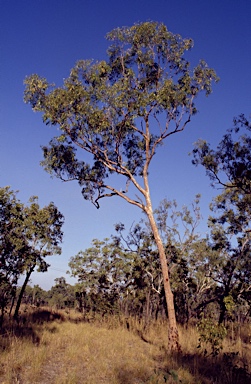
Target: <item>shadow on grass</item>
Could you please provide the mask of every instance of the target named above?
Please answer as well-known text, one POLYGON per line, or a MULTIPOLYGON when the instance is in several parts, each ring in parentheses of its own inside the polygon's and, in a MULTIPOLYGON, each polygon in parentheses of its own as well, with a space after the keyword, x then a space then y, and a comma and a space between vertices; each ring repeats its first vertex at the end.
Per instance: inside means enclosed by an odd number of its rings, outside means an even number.
MULTIPOLYGON (((178 354, 170 356, 166 350, 162 356, 163 370, 165 372, 170 373, 170 364, 174 368, 173 372, 177 372, 180 367, 186 370, 189 374, 193 376, 194 380, 193 384, 197 383, 210 384, 251 384, 251 376, 245 363, 240 357, 238 353, 225 353, 216 357, 208 356, 206 357, 200 354, 178 354)), ((182 381, 177 375, 177 382, 182 383, 187 383, 187 381, 182 381)))
MULTIPOLYGON (((65 321, 64 316, 57 312, 52 311, 45 309, 38 309, 29 313, 23 313, 19 316, 18 320, 10 319, 6 319, 0 331, 0 352, 9 349, 14 339, 24 339, 28 340, 34 344, 39 346, 40 340, 39 334, 41 333, 42 327, 45 323, 50 323, 56 320, 61 321, 65 321)), ((55 327, 49 329, 50 332, 55 333, 57 328, 55 327)))
POLYGON ((117 367, 115 370, 116 382, 120 384, 125 384, 140 383, 144 383, 148 382, 149 374, 147 370, 141 369, 138 371, 128 368, 124 366, 120 366, 122 367, 117 367))

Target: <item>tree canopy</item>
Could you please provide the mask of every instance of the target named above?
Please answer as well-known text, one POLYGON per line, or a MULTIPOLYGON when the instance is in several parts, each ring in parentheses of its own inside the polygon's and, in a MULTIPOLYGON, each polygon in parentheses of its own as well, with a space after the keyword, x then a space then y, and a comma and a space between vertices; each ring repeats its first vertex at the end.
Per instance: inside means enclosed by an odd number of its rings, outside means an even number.
POLYGON ((247 234, 250 229, 251 213, 250 209, 251 205, 251 137, 250 133, 251 129, 251 123, 243 114, 234 119, 234 124, 233 128, 229 129, 214 151, 206 141, 201 140, 197 143, 193 152, 194 156, 193 164, 197 165, 199 164, 203 165, 214 186, 219 186, 222 192, 215 198, 214 207, 221 213, 220 220, 221 224, 228 223, 228 232, 236 234, 245 230, 247 234))
POLYGON ((216 149, 212 149, 208 142, 201 140, 197 143, 193 152, 194 156, 193 163, 197 165, 201 164, 205 169, 212 182, 213 186, 220 188, 220 193, 214 199, 211 205, 212 214, 209 218, 209 225, 211 229, 211 238, 213 248, 219 250, 218 259, 218 263, 222 268, 222 273, 220 277, 217 273, 217 281, 221 283, 221 316, 220 320, 223 321, 226 311, 225 300, 231 296, 235 304, 241 305, 246 305, 250 300, 250 264, 251 238, 250 234, 251 218, 250 204, 251 200, 251 135, 250 137, 251 126, 250 122, 243 114, 234 119, 233 127, 229 129, 220 142, 216 149))
POLYGON ((205 61, 201 61, 192 70, 184 53, 193 47, 192 39, 183 39, 180 35, 171 33, 164 24, 155 22, 144 22, 128 27, 116 28, 105 36, 111 43, 107 51, 108 59, 99 61, 87 60, 78 61, 61 87, 54 88, 47 80, 35 74, 25 78, 25 102, 30 104, 34 111, 42 112, 44 123, 59 126, 60 135, 53 138, 48 145, 43 147, 44 159, 42 163, 47 171, 63 180, 77 180, 81 187, 84 198, 91 201, 99 209, 100 198, 117 196, 138 207, 147 215, 159 252, 169 317, 169 345, 171 349, 179 349, 178 336, 172 292, 170 286, 168 265, 163 244, 155 220, 151 200, 148 176, 150 164, 158 148, 165 139, 176 133, 183 131, 196 111, 195 99, 201 92, 210 95, 212 82, 218 80, 214 70, 208 67, 205 61), (113 174, 124 177, 123 187, 118 189, 113 174), (82 157, 82 152, 86 153, 86 158, 82 157))
POLYGON ((192 71, 184 55, 185 51, 190 50, 193 45, 192 39, 184 39, 168 31, 165 25, 159 23, 147 22, 128 27, 118 28, 107 34, 107 39, 112 42, 108 50, 108 59, 97 62, 90 60, 79 61, 71 71, 70 76, 64 82, 63 87, 52 88, 44 78, 34 74, 26 78, 25 101, 31 105, 34 111, 43 112, 43 119, 46 124, 58 125, 61 131, 60 135, 51 141, 49 146, 43 147, 45 169, 63 180, 75 179, 80 183, 84 198, 90 200, 98 207, 100 199, 106 196, 118 195, 143 209, 145 208, 142 201, 128 196, 128 186, 131 181, 145 197, 144 187, 140 185, 137 176, 147 174, 150 163, 158 147, 164 139, 173 134, 182 131, 196 112, 195 98, 202 90, 208 95, 211 91, 211 82, 217 79, 215 73, 203 60, 192 71), (125 188, 120 191, 109 184, 108 178, 113 172, 126 177, 125 188), (94 157, 92 165, 77 156, 77 148, 84 150, 94 157))
POLYGON ((16 304, 15 315, 17 316, 23 294, 32 273, 38 266, 38 271, 45 272, 49 266, 45 259, 48 256, 61 253, 60 243, 62 242, 62 227, 64 220, 63 216, 55 205, 51 203, 41 209, 38 203, 38 198, 34 196, 30 198, 28 206, 26 206, 17 198, 16 193, 8 187, 0 188, 0 280, 2 315, 10 299, 15 297, 16 290, 18 281, 21 275, 25 273, 25 279, 16 304))

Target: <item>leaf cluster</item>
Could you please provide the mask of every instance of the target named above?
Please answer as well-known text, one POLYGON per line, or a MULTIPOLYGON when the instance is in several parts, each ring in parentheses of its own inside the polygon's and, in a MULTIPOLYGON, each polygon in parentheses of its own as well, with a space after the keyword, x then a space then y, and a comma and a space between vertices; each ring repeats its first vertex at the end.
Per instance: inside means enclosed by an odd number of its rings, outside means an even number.
POLYGON ((56 88, 37 75, 28 76, 25 81, 25 102, 30 104, 34 111, 42 112, 44 123, 59 126, 61 134, 53 139, 48 146, 43 146, 44 158, 42 164, 48 172, 64 180, 77 180, 82 188, 83 196, 99 207, 99 198, 117 195, 138 206, 144 210, 143 202, 130 198, 127 194, 130 182, 145 196, 145 192, 138 180, 138 176, 147 177, 149 166, 158 146, 169 136, 183 130, 196 110, 194 101, 198 94, 204 90, 207 96, 211 91, 211 83, 218 80, 215 73, 203 60, 192 71, 184 55, 186 51, 191 49, 193 44, 191 39, 185 39, 168 31, 164 23, 146 22, 127 27, 117 28, 107 34, 107 39, 112 42, 107 51, 108 58, 97 62, 90 60, 78 61, 62 87, 56 88), (122 192, 108 184, 108 177, 114 173, 125 177, 125 187, 122 192), (87 152, 87 159, 84 160, 79 150, 87 152), (155 126, 150 131, 150 125, 155 126))
MULTIPOLYGON (((226 329, 222 324, 218 324, 211 319, 209 318, 202 318, 198 324, 197 323, 197 327, 199 334, 199 341, 198 348, 202 348, 203 344, 208 345, 210 346, 212 355, 216 356, 219 354, 223 347, 223 341, 227 334, 227 330, 226 329)), ((204 354, 207 354, 207 350, 204 350, 204 354)))
POLYGON ((45 261, 45 257, 55 254, 60 254, 61 250, 59 244, 61 243, 63 234, 61 228, 64 221, 63 215, 59 211, 55 205, 51 203, 47 206, 40 208, 37 197, 31 197, 28 205, 26 206, 17 198, 16 193, 8 187, 4 187, 0 189, 0 277, 1 303, 4 308, 10 299, 15 293, 19 277, 26 272, 31 273, 37 265, 39 271, 43 272, 47 270, 49 264, 45 261))
POLYGON ((222 212, 216 221, 221 224, 228 224, 228 232, 236 234, 243 232, 249 228, 251 215, 250 209, 251 187, 251 135, 250 137, 251 124, 243 114, 234 119, 234 124, 233 128, 229 129, 215 150, 211 149, 210 145, 204 141, 199 141, 193 151, 194 157, 193 163, 196 165, 200 164, 203 165, 214 186, 219 185, 222 189, 222 193, 216 197, 212 206, 215 211, 222 212))

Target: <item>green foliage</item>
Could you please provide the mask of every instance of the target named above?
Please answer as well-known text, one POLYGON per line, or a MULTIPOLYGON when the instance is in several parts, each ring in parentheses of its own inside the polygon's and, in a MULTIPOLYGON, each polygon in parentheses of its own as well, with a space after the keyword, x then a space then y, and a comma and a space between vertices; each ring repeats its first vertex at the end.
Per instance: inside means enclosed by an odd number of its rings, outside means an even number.
POLYGON ((204 166, 207 174, 211 179, 214 184, 220 184, 225 188, 233 189, 237 192, 242 192, 248 195, 250 192, 250 177, 251 173, 250 168, 250 151, 251 141, 250 137, 251 123, 242 113, 238 118, 234 118, 234 124, 233 128, 229 129, 220 142, 215 150, 211 149, 210 144, 202 140, 198 141, 193 152, 194 156, 193 164, 197 165, 200 164, 204 166), (244 133, 240 135, 240 134, 244 129, 244 133))
POLYGON ((204 141, 199 141, 194 150, 194 164, 200 164, 204 166, 207 174, 212 181, 213 185, 220 185, 223 189, 222 193, 215 198, 212 208, 218 215, 211 219, 214 223, 219 223, 225 226, 225 230, 227 234, 236 235, 248 232, 250 228, 251 213, 250 208, 251 184, 250 185, 251 175, 251 135, 250 137, 251 124, 243 114, 238 117, 234 119, 234 127, 228 130, 215 150, 211 149, 210 145, 204 141))
MULTIPOLYGON (((38 307, 41 305, 45 305, 48 304, 48 295, 47 291, 43 290, 39 285, 34 285, 34 287, 32 287, 29 285, 27 285, 23 296, 22 303, 27 304, 34 305, 38 307)), ((18 297, 21 289, 21 288, 22 287, 18 287, 17 291, 17 295, 18 297)))
MULTIPOLYGON (((162 237, 170 270, 170 279, 175 302, 177 319, 182 324, 187 323, 193 318, 197 319, 199 313, 203 313, 206 318, 210 312, 214 312, 216 321, 222 322, 225 318, 234 319, 238 311, 247 311, 248 307, 244 305, 242 309, 243 302, 238 299, 240 286, 246 277, 241 278, 241 273, 245 275, 249 271, 241 268, 242 264, 236 264, 236 259, 223 248, 218 248, 207 238, 201 238, 196 229, 200 221, 199 201, 197 196, 195 200, 190 207, 179 208, 175 201, 163 200, 155 211, 158 227, 162 237)), ((139 224, 135 224, 127 231, 122 222, 115 225, 115 234, 110 239, 100 240, 93 240, 92 246, 71 259, 70 266, 73 275, 79 279, 80 286, 78 291, 82 296, 78 298, 84 303, 86 309, 95 308, 96 311, 109 312, 120 310, 127 314, 136 314, 145 318, 155 318, 165 314, 163 309, 165 304, 162 273, 157 249, 152 232, 148 223, 142 220, 139 224)), ((224 242, 224 232, 222 231, 222 242, 224 242)))
MULTIPOLYGON (((54 88, 44 79, 36 75, 32 75, 26 78, 24 100, 32 106, 33 110, 42 112, 44 123, 59 127, 60 134, 50 141, 49 145, 43 147, 44 159, 42 164, 48 172, 64 181, 76 180, 81 187, 83 197, 99 208, 100 198, 118 196, 141 209, 147 215, 158 248, 162 271, 167 305, 171 312, 175 311, 170 286, 165 251, 159 235, 152 208, 148 178, 150 164, 158 148, 167 137, 184 130, 196 112, 195 99, 201 93, 210 94, 212 82, 219 80, 213 70, 203 61, 191 70, 184 53, 192 47, 192 39, 185 39, 168 31, 164 23, 146 22, 127 27, 117 28, 106 35, 111 44, 107 51, 108 59, 97 62, 86 60, 78 61, 61 87, 54 88), (114 174, 123 178, 124 184, 121 189, 111 184, 110 176, 114 174), (87 154, 86 159, 79 151, 87 154)), ((175 349, 178 344, 176 321, 173 315, 170 330, 174 337, 169 338, 175 349)))
POLYGON ((64 217, 52 202, 47 206, 40 208, 37 197, 34 196, 30 198, 28 206, 24 207, 23 214, 23 230, 25 239, 28 246, 28 250, 25 255, 25 261, 24 268, 25 278, 16 305, 14 317, 18 318, 18 313, 24 292, 30 277, 37 266, 37 272, 46 272, 49 266, 49 265, 45 260, 46 257, 55 254, 61 254, 61 248, 59 245, 62 241, 63 232, 62 231, 62 226, 64 221, 64 217))
POLYGON ((175 295, 175 299, 177 318, 180 323, 188 323, 192 316, 196 318, 201 311, 214 299, 216 284, 210 275, 210 268, 217 264, 218 259, 215 253, 211 248, 207 238, 202 238, 197 229, 202 219, 200 209, 200 195, 196 195, 194 199, 189 206, 185 206, 179 207, 176 201, 163 200, 155 211, 157 224, 164 243, 168 262, 170 266, 170 274, 172 290, 175 295))
POLYGON ((37 197, 31 197, 27 206, 21 203, 16 196, 16 192, 11 191, 9 187, 0 188, 0 283, 1 297, 0 301, 2 310, 2 316, 4 309, 10 300, 15 297, 16 289, 18 280, 21 275, 25 273, 25 280, 20 291, 16 307, 16 316, 18 311, 24 291, 30 277, 36 266, 38 267, 38 271, 45 272, 49 265, 45 262, 45 257, 54 254, 60 254, 61 250, 59 246, 63 234, 61 229, 64 220, 63 216, 58 210, 56 206, 52 203, 47 206, 40 208, 37 197))
MULTIPOLYGON (((198 322, 197 327, 199 334, 199 341, 198 348, 202 348, 203 344, 208 345, 210 346, 212 355, 216 356, 219 354, 223 347, 223 341, 227 334, 227 331, 223 324, 219 324, 217 323, 213 320, 209 318, 203 318, 198 322)), ((207 350, 205 348, 204 352, 205 356, 207 354, 207 350)))
MULTIPOLYGON (((133 225, 127 233, 125 226, 121 222, 115 225, 116 235, 102 241, 95 239, 92 243, 92 247, 81 252, 76 256, 71 258, 70 265, 73 276, 77 277, 81 285, 80 290, 87 292, 85 300, 90 300, 90 292, 96 303, 104 307, 105 300, 110 300, 110 304, 120 298, 120 308, 129 314, 145 315, 147 317, 154 317, 163 312, 164 296, 163 280, 157 247, 154 241, 154 237, 148 223, 142 220, 139 224, 133 225), (113 301, 112 296, 108 296, 108 292, 114 291, 116 286, 117 299, 113 301), (97 299, 99 295, 103 300, 97 299)), ((159 229, 163 239, 168 260, 171 270, 171 284, 175 297, 175 302, 177 309, 178 320, 183 323, 188 321, 191 315, 195 315, 195 307, 208 298, 213 284, 205 276, 205 259, 209 254, 208 245, 199 239, 196 228, 200 220, 199 200, 197 196, 190 209, 184 206, 179 210, 176 202, 164 200, 155 212, 159 229)))
POLYGON ((23 215, 24 205, 16 198, 16 192, 12 191, 9 187, 0 188, 0 299, 1 313, 0 326, 2 321, 6 306, 15 295, 18 280, 24 269, 25 261, 24 255, 28 250, 28 245, 23 235, 23 215))
POLYGON ((213 201, 211 205, 212 214, 209 218, 209 224, 211 231, 211 244, 214 250, 218 252, 218 257, 220 268, 220 274, 218 272, 212 274, 213 278, 217 277, 217 282, 220 282, 221 298, 220 302, 221 310, 220 322, 224 319, 227 309, 224 301, 226 297, 232 297, 236 305, 242 305, 245 301, 246 305, 250 307, 251 301, 250 290, 251 266, 250 259, 251 241, 250 234, 251 220, 250 201, 251 191, 250 187, 251 173, 251 138, 250 134, 251 126, 250 122, 243 114, 234 119, 234 126, 225 134, 215 150, 205 141, 199 141, 194 150, 194 164, 199 164, 203 165, 214 186, 220 185, 222 192, 213 201))
POLYGON ((74 307, 75 303, 75 288, 66 282, 65 277, 55 278, 55 284, 49 291, 47 295, 48 297, 48 301, 49 305, 56 307, 57 309, 66 308, 70 308, 74 307))
POLYGON ((225 299, 223 299, 226 309, 227 313, 230 318, 232 317, 235 306, 235 303, 232 296, 230 295, 223 298, 225 299))
POLYGON ((116 235, 101 241, 94 239, 91 247, 71 258, 69 265, 71 269, 73 276, 77 277, 80 283, 79 292, 85 292, 85 303, 90 307, 103 311, 105 305, 110 313, 113 310, 117 311, 118 307, 128 315, 138 312, 145 312, 145 308, 147 297, 151 291, 152 306, 156 305, 154 297, 156 296, 163 295, 162 288, 162 280, 159 262, 152 236, 145 228, 138 224, 130 228, 129 234, 125 236, 125 229, 122 223, 115 225, 116 235), (95 300, 95 305, 89 302, 95 300))
POLYGON ((185 39, 168 31, 164 23, 146 22, 127 27, 117 28, 106 35, 111 44, 108 49, 108 59, 97 62, 90 60, 79 61, 73 69, 61 88, 51 87, 46 80, 36 75, 28 76, 25 81, 26 86, 24 100, 32 106, 33 110, 42 112, 44 123, 59 126, 61 133, 50 142, 49 146, 43 147, 44 155, 43 165, 47 171, 64 180, 77 180, 81 187, 84 198, 92 201, 98 208, 100 198, 117 195, 145 210, 144 203, 128 196, 128 181, 132 182, 145 199, 145 190, 137 178, 138 174, 147 177, 149 165, 158 147, 165 138, 184 129, 196 111, 195 98, 204 90, 207 96, 211 91, 211 83, 217 79, 214 71, 202 60, 192 71, 184 55, 186 51, 191 49, 193 44, 191 39, 185 39), (108 177, 114 173, 125 177, 125 188, 121 191, 108 184, 108 177), (83 150, 94 157, 92 164, 83 161, 83 157, 78 154, 78 149, 83 150), (158 129, 150 129, 150 123, 155 122, 158 129), (163 117, 163 127, 161 122, 163 117))
POLYGON ((81 292, 86 293, 84 307, 97 311, 101 311, 102 312, 115 310, 118 299, 120 290, 122 291, 122 285, 127 283, 128 266, 124 262, 124 258, 126 257, 116 245, 108 239, 101 241, 95 239, 92 243, 92 247, 87 249, 83 252, 79 252, 76 256, 71 258, 69 265, 73 276, 77 277, 80 284, 79 293, 81 292))

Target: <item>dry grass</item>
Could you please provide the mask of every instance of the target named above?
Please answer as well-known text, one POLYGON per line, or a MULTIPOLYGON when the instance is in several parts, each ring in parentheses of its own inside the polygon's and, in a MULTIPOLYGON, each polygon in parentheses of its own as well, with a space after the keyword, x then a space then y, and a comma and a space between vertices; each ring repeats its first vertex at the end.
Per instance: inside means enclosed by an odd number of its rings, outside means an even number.
POLYGON ((245 366, 251 363, 251 349, 249 344, 229 339, 225 342, 224 351, 227 355, 222 355, 215 359, 202 356, 198 351, 197 346, 198 336, 195 328, 180 329, 180 335, 183 354, 178 356, 170 356, 167 351, 167 327, 165 323, 158 322, 147 327, 133 319, 103 318, 95 321, 90 317, 88 322, 83 320, 79 314, 69 313, 56 313, 52 314, 48 311, 28 314, 26 322, 18 327, 9 326, 0 340, 0 384, 79 384, 83 383, 88 384, 104 383, 115 384, 138 384, 142 383, 157 384, 167 383, 198 384, 248 384, 245 366))

